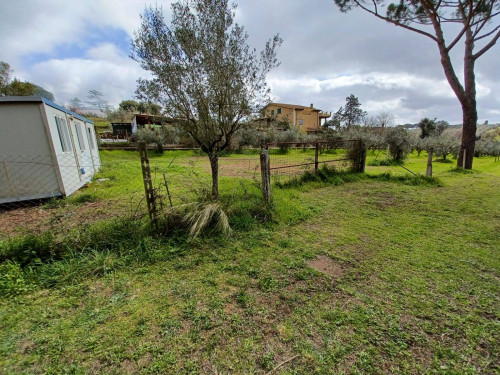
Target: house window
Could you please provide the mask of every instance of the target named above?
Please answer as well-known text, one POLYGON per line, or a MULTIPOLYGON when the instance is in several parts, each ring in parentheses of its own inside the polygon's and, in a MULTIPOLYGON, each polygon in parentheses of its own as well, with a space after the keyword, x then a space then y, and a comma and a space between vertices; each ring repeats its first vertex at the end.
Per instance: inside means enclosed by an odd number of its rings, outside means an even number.
POLYGON ((83 133, 80 125, 76 124, 75 123, 75 127, 80 151, 85 151, 85 145, 83 135, 83 133))
POLYGON ((94 150, 95 148, 94 140, 93 137, 92 132, 90 127, 87 127, 87 133, 89 145, 91 150, 94 150))
POLYGON ((278 114, 281 114, 282 113, 282 109, 280 108, 278 108, 277 111, 278 114))
POLYGON ((61 117, 55 116, 56 124, 60 142, 61 146, 63 152, 68 152, 72 150, 69 135, 67 124, 65 119, 61 117))
POLYGON ((274 110, 271 110, 271 116, 274 116, 275 112, 274 114, 274 110))
POLYGON ((303 124, 303 119, 299 119, 299 125, 302 126, 303 124))

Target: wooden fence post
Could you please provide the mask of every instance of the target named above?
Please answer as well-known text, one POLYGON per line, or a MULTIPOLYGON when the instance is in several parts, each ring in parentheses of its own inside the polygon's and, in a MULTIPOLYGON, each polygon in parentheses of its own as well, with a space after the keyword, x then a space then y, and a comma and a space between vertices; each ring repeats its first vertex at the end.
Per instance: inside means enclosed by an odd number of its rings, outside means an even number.
POLYGON ((352 164, 352 171, 355 173, 365 173, 366 156, 367 152, 366 146, 362 140, 358 139, 356 140, 352 140, 351 146, 352 150, 350 156, 352 164))
POLYGON ((318 169, 319 163, 318 164, 319 146, 319 142, 316 141, 315 144, 315 171, 316 175, 318 173, 318 169))
POLYGON ((145 193, 149 216, 152 223, 158 231, 157 211, 156 206, 155 192, 153 188, 151 174, 146 142, 139 142, 139 148, 141 163, 145 193))
POLYGON ((271 200, 271 195, 270 172, 270 165, 269 150, 262 147, 260 157, 261 168, 262 184, 262 188, 264 199, 267 205, 269 205, 271 200))

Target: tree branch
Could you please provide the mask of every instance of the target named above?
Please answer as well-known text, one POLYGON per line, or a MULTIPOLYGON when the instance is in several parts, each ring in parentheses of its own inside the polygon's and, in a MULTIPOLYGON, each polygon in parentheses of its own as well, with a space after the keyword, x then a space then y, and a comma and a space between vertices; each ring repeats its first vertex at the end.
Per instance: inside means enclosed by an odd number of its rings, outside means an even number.
POLYGON ((478 52, 472 56, 474 60, 475 60, 485 53, 486 52, 492 47, 496 44, 497 41, 500 37, 500 31, 497 32, 497 33, 489 43, 487 44, 480 50, 478 52))
POLYGON ((496 27, 491 31, 476 38, 475 37, 475 41, 477 41, 485 38, 493 34, 498 30, 500 29, 500 25, 496 27))
MULTIPOLYGON (((471 20, 472 20, 474 12, 472 8, 472 3, 468 3, 470 4, 470 8, 468 16, 467 16, 462 29, 456 37, 448 46, 446 49, 449 51, 454 47, 463 36, 468 29, 469 29, 471 20)), ((465 12, 460 4, 459 6, 458 6, 464 18, 465 16, 465 12)), ((480 4, 483 1, 479 1, 480 4)))
POLYGON ((395 25, 406 29, 420 34, 430 38, 431 39, 437 42, 437 40, 435 36, 429 33, 419 29, 406 25, 379 14, 379 13, 372 10, 366 7, 357 0, 353 1, 362 9, 367 12, 375 16, 380 19, 384 20, 395 25))

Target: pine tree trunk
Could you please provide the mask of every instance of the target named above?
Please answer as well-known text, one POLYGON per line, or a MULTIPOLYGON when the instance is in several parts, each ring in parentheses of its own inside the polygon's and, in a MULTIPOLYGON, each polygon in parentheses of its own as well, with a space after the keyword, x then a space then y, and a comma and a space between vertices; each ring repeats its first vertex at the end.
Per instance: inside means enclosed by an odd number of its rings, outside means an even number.
POLYGON ((475 76, 474 70, 475 64, 475 58, 473 54, 474 46, 474 39, 473 34, 470 28, 465 33, 464 73, 464 87, 460 82, 455 72, 450 58, 449 51, 446 47, 440 24, 434 16, 432 20, 438 40, 437 41, 441 57, 441 63, 446 77, 450 85, 461 104, 463 116, 462 141, 459 156, 457 162, 457 166, 467 169, 472 169, 476 135, 477 117, 476 97, 475 76))
POLYGON ((473 159, 475 147, 476 134, 477 126, 477 113, 475 105, 473 107, 465 108, 463 106, 463 120, 462 139, 460 151, 459 156, 457 162, 457 167, 462 167, 466 169, 472 169, 473 159), (464 153, 465 155, 465 161, 464 158, 464 153))
POLYGON ((209 153, 209 157, 212 175, 212 198, 217 201, 219 196, 218 191, 218 174, 219 170, 218 161, 219 157, 218 154, 214 154, 210 155, 209 153))
POLYGON ((473 55, 474 42, 470 28, 466 33, 464 64, 464 96, 461 101, 463 114, 462 141, 459 156, 457 162, 457 166, 466 169, 472 169, 473 159, 475 146, 477 122, 478 117, 477 114, 475 76, 474 70, 475 62, 473 55))

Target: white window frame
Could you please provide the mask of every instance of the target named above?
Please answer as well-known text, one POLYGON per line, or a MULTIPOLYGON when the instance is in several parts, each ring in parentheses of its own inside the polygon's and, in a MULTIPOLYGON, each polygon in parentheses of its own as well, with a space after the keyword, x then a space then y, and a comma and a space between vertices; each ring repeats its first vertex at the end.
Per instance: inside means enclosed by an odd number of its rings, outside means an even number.
POLYGON ((74 125, 75 127, 76 133, 80 151, 83 152, 86 150, 83 134, 80 124, 75 123, 74 125))
POLYGON ((92 129, 88 126, 86 126, 87 132, 87 136, 89 144, 89 146, 91 150, 95 150, 95 146, 92 129))
POLYGON ((62 152, 70 152, 72 151, 72 147, 69 132, 68 125, 65 119, 61 117, 57 116, 55 116, 56 126, 61 146, 62 152))
POLYGON ((303 119, 299 119, 299 126, 302 126, 303 124, 303 119))

